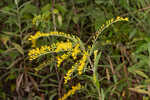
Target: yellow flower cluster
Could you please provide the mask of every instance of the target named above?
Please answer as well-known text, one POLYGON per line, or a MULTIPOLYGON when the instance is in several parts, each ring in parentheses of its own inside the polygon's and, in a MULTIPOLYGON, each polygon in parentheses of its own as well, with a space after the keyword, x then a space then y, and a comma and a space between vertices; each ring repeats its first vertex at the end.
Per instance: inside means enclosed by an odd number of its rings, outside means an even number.
POLYGON ((57 67, 60 67, 61 63, 67 58, 68 58, 69 55, 67 54, 63 54, 62 56, 58 56, 56 57, 57 59, 57 67))
POLYGON ((47 37, 51 35, 52 34, 57 34, 59 32, 55 32, 43 33, 39 31, 34 34, 36 35, 32 35, 27 39, 30 40, 35 40, 41 37, 47 37))
POLYGON ((76 66, 78 66, 77 70, 78 70, 78 73, 80 75, 82 74, 82 71, 83 71, 87 59, 88 53, 86 51, 83 51, 83 56, 79 62, 79 63, 77 62, 72 66, 72 68, 68 70, 68 72, 66 73, 66 75, 64 76, 64 84, 66 84, 68 82, 68 80, 70 80, 71 79, 71 76, 76 68, 76 66), (78 65, 79 65, 79 66, 78 65))
MULTIPOLYGON (((71 55, 75 61, 76 57, 77 59, 77 54, 81 52, 80 48, 78 47, 81 45, 77 44, 73 49, 71 53, 69 52, 66 54, 61 55, 63 56, 59 56, 55 57, 57 58, 57 67, 60 67, 61 63, 67 58, 69 58, 67 57, 71 55)), ((70 44, 66 45, 61 44, 59 45, 58 45, 55 51, 61 51, 58 49, 66 48, 66 46, 70 48, 72 48, 72 44, 68 45, 70 44)))
POLYGON ((55 51, 56 52, 63 51, 61 50, 68 51, 70 49, 71 51, 72 47, 72 43, 69 41, 65 42, 60 42, 56 43, 56 47, 57 47, 55 51))
POLYGON ((77 44, 74 48, 72 52, 72 56, 74 60, 77 58, 77 54, 81 52, 80 47, 79 49, 80 45, 81 44, 77 44))
POLYGON ((74 94, 76 91, 81 89, 81 86, 79 82, 76 86, 72 86, 72 89, 70 90, 65 94, 64 95, 63 97, 58 99, 59 100, 66 100, 69 96, 74 94))
POLYGON ((50 46, 43 46, 39 48, 37 48, 30 50, 28 54, 29 58, 29 60, 31 60, 35 59, 44 54, 51 52, 55 52, 66 51, 70 51, 72 48, 72 43, 69 41, 65 42, 59 42, 55 44, 55 43, 50 46))
POLYGON ((77 71, 78 69, 78 74, 81 75, 85 65, 87 59, 88 53, 89 52, 83 51, 83 56, 79 62, 81 64, 79 65, 77 71))
POLYGON ((40 48, 38 48, 30 50, 28 54, 29 58, 29 60, 32 60, 38 58, 39 56, 48 52, 51 51, 51 47, 49 46, 43 46, 40 48))
POLYGON ((107 21, 106 22, 106 23, 101 26, 96 33, 96 35, 94 37, 95 41, 96 40, 100 33, 105 29, 114 23, 120 21, 128 21, 128 18, 126 16, 125 18, 121 17, 118 16, 116 19, 113 18, 107 21))

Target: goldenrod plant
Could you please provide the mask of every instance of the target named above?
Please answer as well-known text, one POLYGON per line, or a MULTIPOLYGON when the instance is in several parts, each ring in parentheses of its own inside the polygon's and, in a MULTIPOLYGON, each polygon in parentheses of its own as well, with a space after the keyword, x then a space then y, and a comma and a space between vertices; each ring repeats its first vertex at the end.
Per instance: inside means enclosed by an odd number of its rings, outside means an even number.
POLYGON ((56 100, 60 99, 71 100, 144 100, 149 100, 150 96, 150 33, 150 15, 149 10, 150 0, 1 0, 0 5, 0 73, 0 100, 56 100), (68 92, 73 89, 72 86, 79 87, 78 83, 82 86, 73 92, 68 92), (129 19, 130 18, 129 22, 125 22, 129 19))
MULTIPOLYGON (((65 32, 57 32, 57 31, 45 33, 41 32, 37 32, 33 35, 30 36, 28 40, 32 41, 32 47, 35 47, 28 52, 29 60, 32 61, 33 61, 44 55, 52 54, 56 53, 57 54, 56 59, 57 60, 56 63, 58 68, 62 66, 62 65, 66 60, 67 59, 71 59, 71 57, 74 61, 74 63, 71 67, 68 63, 68 66, 70 66, 70 69, 65 74, 64 78, 64 82, 65 86, 74 76, 73 76, 74 74, 72 73, 76 73, 79 77, 85 72, 85 69, 92 70, 93 74, 93 80, 92 78, 93 83, 95 86, 99 95, 99 100, 104 100, 104 98, 101 94, 101 87, 99 82, 99 78, 97 70, 98 65, 101 55, 101 51, 99 51, 96 49, 95 48, 95 43, 100 34, 107 28, 114 23, 118 22, 119 21, 128 21, 128 18, 118 17, 117 18, 106 21, 106 23, 102 25, 94 35, 93 41, 93 45, 92 43, 90 48, 89 48, 86 46, 85 45, 80 38, 74 35, 63 33, 65 32), (37 40, 42 37, 61 37, 67 40, 63 41, 60 41, 56 43, 52 43, 52 44, 39 47, 36 46, 36 42, 37 40), (94 56, 94 59, 90 59, 93 58, 90 56, 94 56), (91 67, 86 67, 89 66, 91 67)), ((72 94, 74 94, 77 89, 78 91, 81 87, 79 83, 77 86, 71 88, 73 89, 71 90, 61 98, 58 100, 66 100, 66 98, 72 94)), ((34 21, 36 19, 33 19, 33 23, 34 21)))

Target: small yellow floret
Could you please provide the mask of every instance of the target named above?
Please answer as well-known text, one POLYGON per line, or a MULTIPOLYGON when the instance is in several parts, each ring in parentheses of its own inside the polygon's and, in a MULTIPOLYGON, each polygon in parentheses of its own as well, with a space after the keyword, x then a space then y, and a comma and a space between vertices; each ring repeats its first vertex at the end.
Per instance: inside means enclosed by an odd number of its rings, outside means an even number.
POLYGON ((72 86, 72 89, 70 90, 65 94, 64 95, 63 97, 58 99, 59 100, 66 100, 69 96, 74 94, 76 91, 81 89, 81 86, 79 82, 76 86, 72 86))

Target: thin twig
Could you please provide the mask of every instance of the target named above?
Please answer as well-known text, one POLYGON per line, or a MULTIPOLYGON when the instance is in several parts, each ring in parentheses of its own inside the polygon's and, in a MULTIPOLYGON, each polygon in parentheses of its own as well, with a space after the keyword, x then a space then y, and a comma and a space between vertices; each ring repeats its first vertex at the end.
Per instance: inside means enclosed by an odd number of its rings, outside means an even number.
POLYGON ((52 6, 51 11, 52 9, 52 15, 53 23, 54 31, 56 31, 56 24, 55 15, 53 11, 54 9, 55 4, 55 0, 52 0, 52 6))
POLYGON ((127 65, 126 67, 125 60, 125 56, 124 58, 125 51, 125 47, 122 46, 120 47, 121 53, 123 64, 123 69, 125 74, 125 78, 126 78, 128 85, 128 89, 129 87, 128 74, 127 65))
POLYGON ((122 17, 127 16, 130 14, 131 14, 143 11, 150 9, 150 5, 144 8, 139 9, 133 12, 129 12, 122 15, 121 14, 122 17))
POLYGON ((60 99, 61 97, 61 91, 62 87, 61 87, 63 82, 64 74, 65 73, 62 73, 61 78, 59 81, 58 90, 58 95, 60 99))
MULTIPOLYGON (((77 8, 75 7, 74 0, 72 0, 73 10, 74 15, 76 16, 77 14, 77 8)), ((80 32, 80 28, 79 24, 75 24, 75 25, 77 29, 78 35, 80 32)))
POLYGON ((110 66, 113 76, 115 74, 115 70, 114 70, 112 62, 110 56, 107 57, 110 64, 110 66))

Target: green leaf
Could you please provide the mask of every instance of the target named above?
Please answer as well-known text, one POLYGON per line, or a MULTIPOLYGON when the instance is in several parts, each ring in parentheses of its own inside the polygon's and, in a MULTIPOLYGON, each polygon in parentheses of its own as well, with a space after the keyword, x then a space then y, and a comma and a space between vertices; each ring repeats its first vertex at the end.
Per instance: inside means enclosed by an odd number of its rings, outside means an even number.
POLYGON ((67 11, 66 6, 64 5, 56 4, 56 8, 60 11, 60 13, 64 15, 67 11))
POLYGON ((16 14, 13 12, 11 12, 11 8, 7 6, 8 7, 1 8, 0 11, 1 12, 4 14, 11 15, 11 16, 15 16, 16 14))
POLYGON ((101 88, 101 96, 102 100, 105 100, 105 96, 103 88, 101 88))
POLYGON ((42 13, 43 12, 44 13, 46 11, 50 11, 51 7, 51 5, 49 4, 46 5, 41 8, 42 13))
POLYGON ((93 76, 93 82, 95 85, 99 93, 100 89, 99 91, 100 86, 99 82, 97 69, 100 57, 101 57, 101 52, 95 57, 94 62, 94 66, 93 71, 94 69, 93 76))
POLYGON ((73 16, 73 21, 76 25, 77 24, 79 20, 79 16, 73 16))
POLYGON ((89 0, 75 0, 76 3, 85 3, 89 0))
POLYGON ((29 4, 25 5, 21 10, 20 13, 23 17, 25 13, 26 15, 29 14, 33 15, 37 13, 38 10, 37 7, 31 4, 29 4))
POLYGON ((24 55, 24 51, 20 45, 15 43, 12 43, 13 46, 23 55, 24 55))
POLYGON ((95 60, 94 61, 94 71, 97 71, 98 64, 101 56, 101 52, 100 51, 98 55, 97 55, 95 60))
POLYGON ((99 0, 95 0, 96 5, 97 4, 100 4, 104 2, 105 1, 99 0))
POLYGON ((49 100, 54 100, 55 96, 58 94, 56 92, 54 93, 50 96, 49 95, 49 100))
POLYGON ((150 95, 150 93, 147 91, 143 89, 133 88, 129 88, 129 90, 139 93, 144 94, 150 95))
POLYGON ((148 79, 149 77, 143 72, 139 70, 135 70, 134 72, 140 76, 145 78, 148 79))
POLYGON ((16 75, 13 73, 11 73, 6 79, 6 81, 16 79, 16 75))

